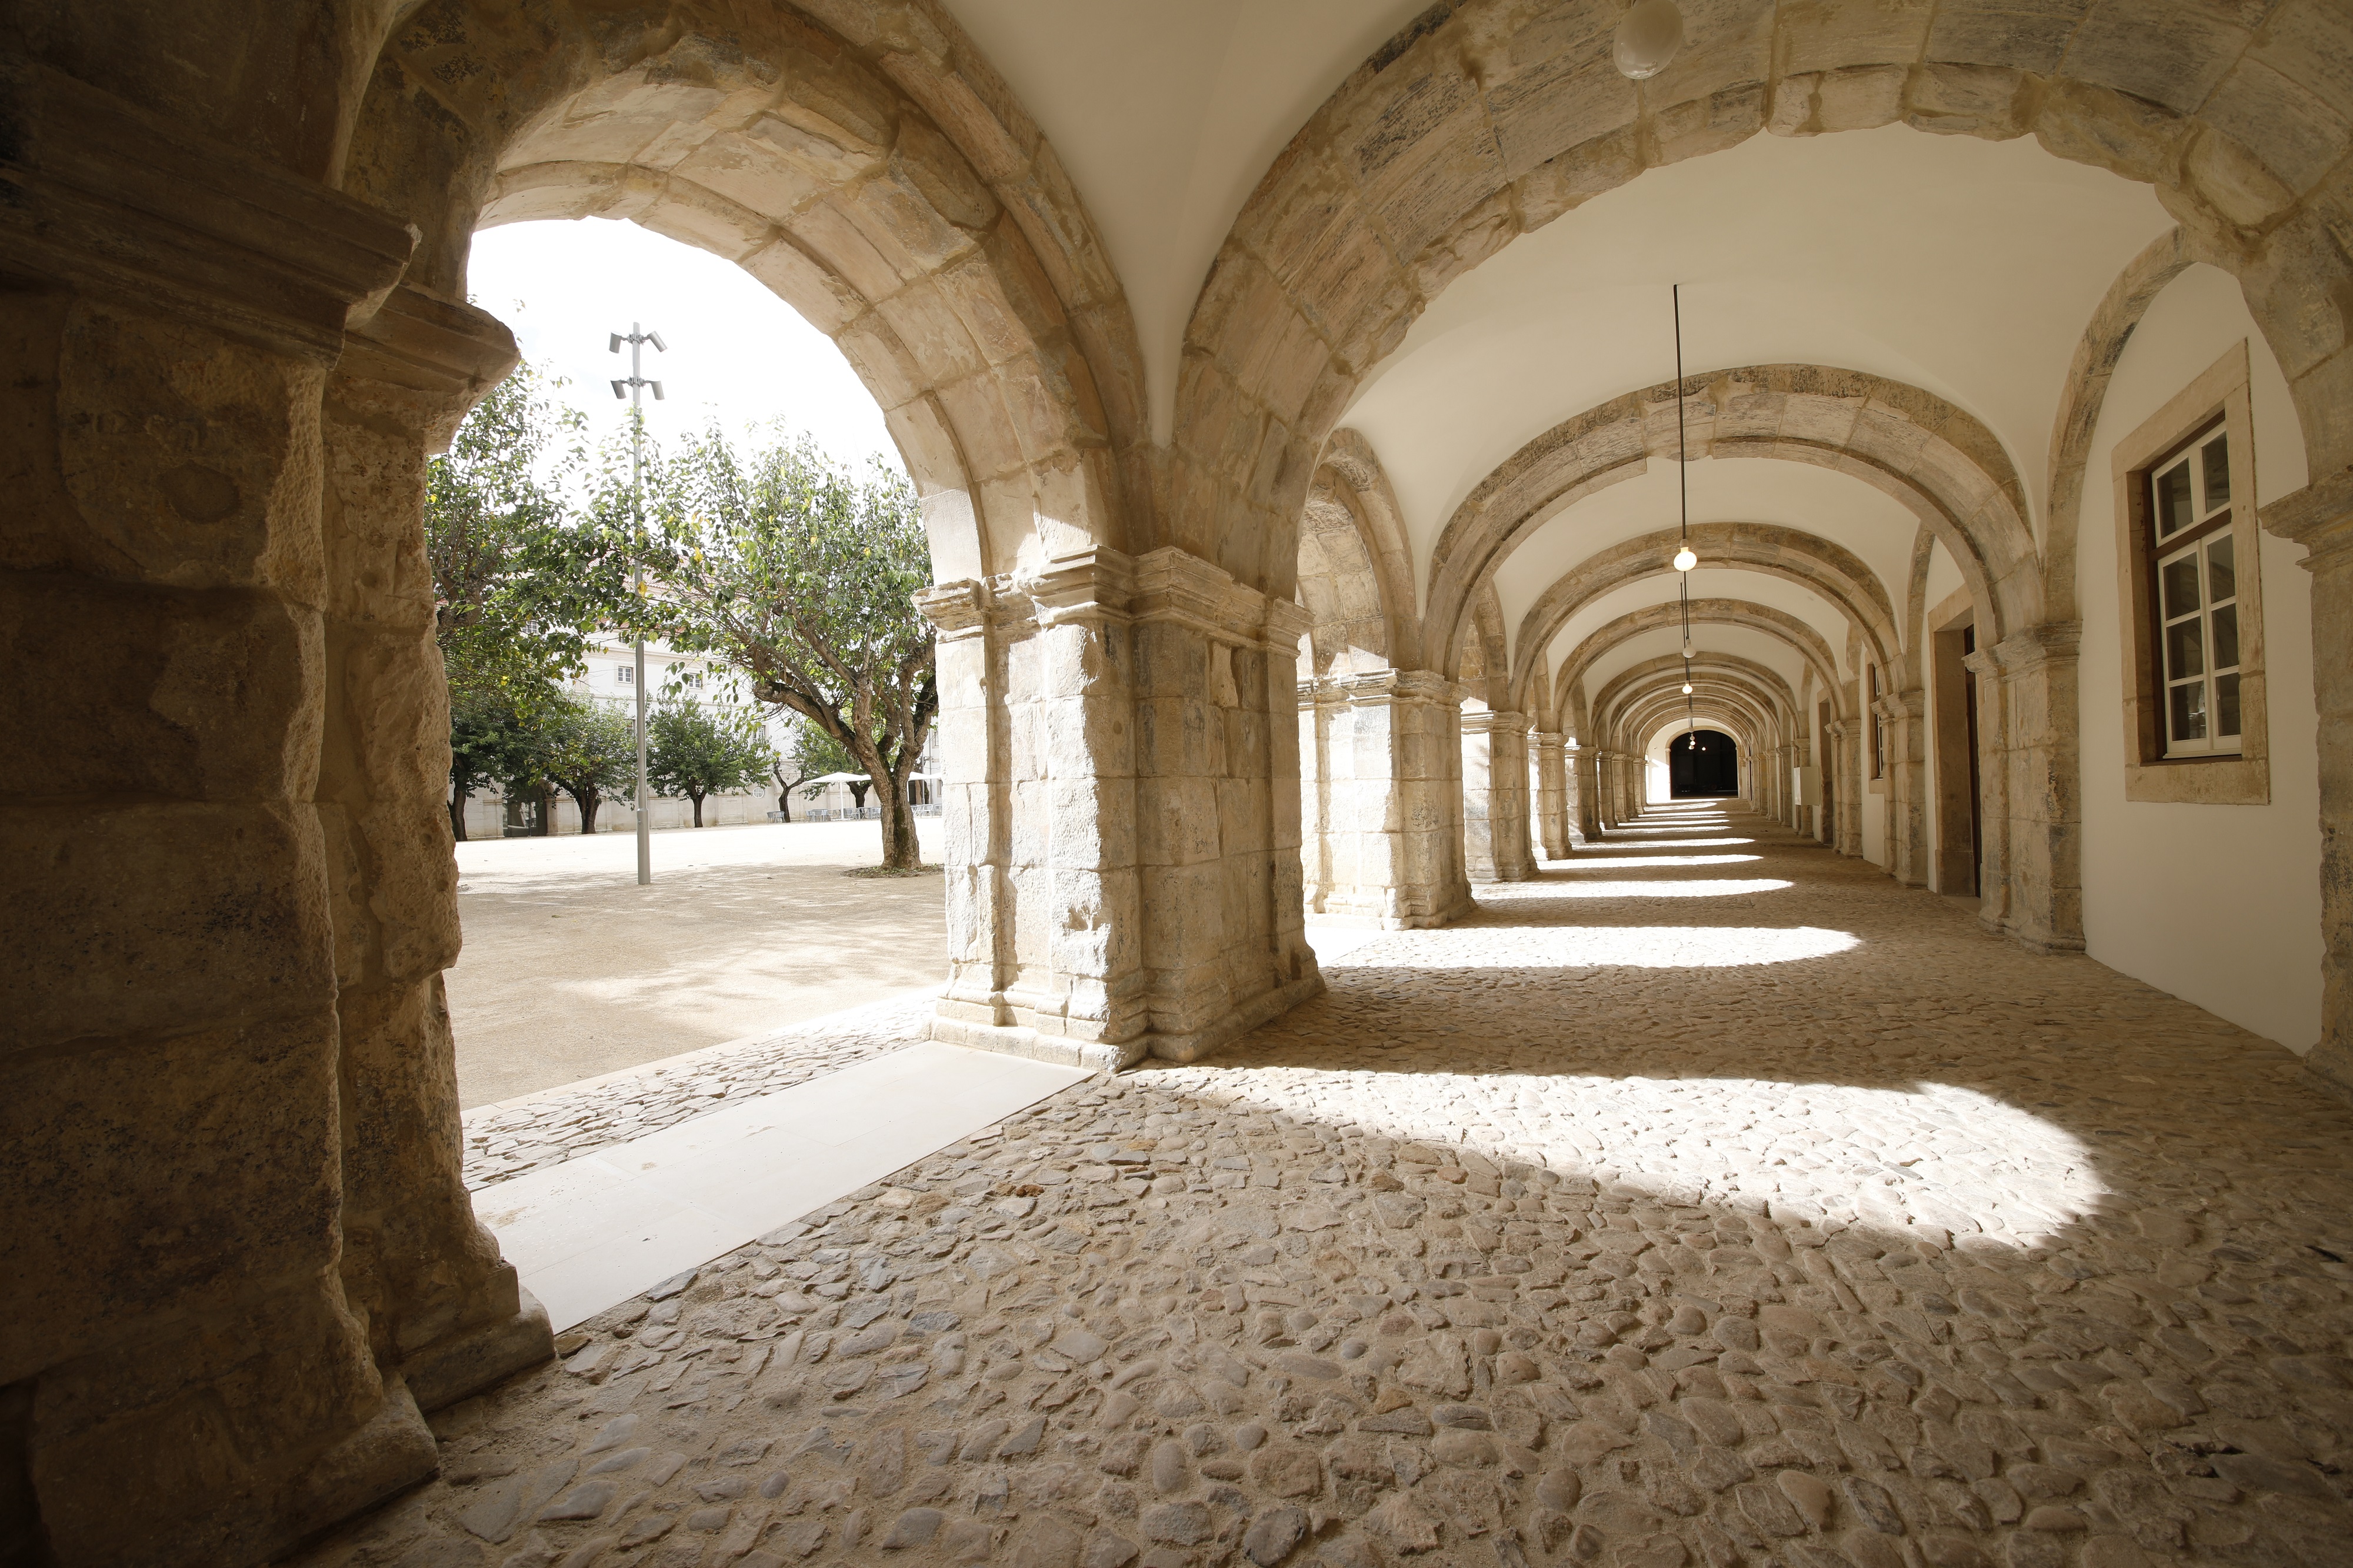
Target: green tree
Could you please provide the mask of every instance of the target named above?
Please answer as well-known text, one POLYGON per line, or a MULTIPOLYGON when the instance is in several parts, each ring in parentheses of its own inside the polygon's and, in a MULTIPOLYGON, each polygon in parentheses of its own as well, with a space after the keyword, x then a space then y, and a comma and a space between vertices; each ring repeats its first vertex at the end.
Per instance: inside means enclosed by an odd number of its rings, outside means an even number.
POLYGON ((746 673, 757 700, 789 709, 840 745, 871 781, 879 803, 884 867, 913 869, 921 855, 906 788, 938 704, 931 629, 915 609, 915 595, 930 582, 927 543, 911 486, 878 461, 863 477, 828 458, 807 438, 776 443, 742 458, 714 427, 649 473, 647 510, 649 577, 659 586, 640 613, 673 647, 712 652, 746 673))
POLYGON ((533 715, 530 772, 573 797, 579 809, 583 834, 594 834, 599 807, 607 799, 624 797, 636 777, 636 742, 633 718, 614 707, 591 700, 560 696, 533 715))
POLYGON ((702 826, 702 805, 706 795, 748 790, 763 781, 776 760, 756 716, 739 710, 710 710, 695 700, 667 702, 648 718, 649 787, 664 797, 690 799, 696 828, 702 826))
MULTIPOLYGON (((450 816, 454 838, 462 842, 468 837, 463 814, 471 794, 491 784, 536 776, 536 736, 524 712, 509 690, 492 683, 453 684, 449 694, 451 717, 450 816)), ((533 702, 531 711, 539 710, 544 703, 533 702)))
POLYGON ((548 695, 548 685, 577 671, 588 635, 608 617, 622 576, 608 539, 579 526, 562 491, 543 476, 549 458, 574 465, 583 460, 583 416, 555 399, 559 386, 522 363, 476 406, 458 429, 448 451, 428 463, 424 506, 427 549, 436 597, 436 637, 453 685, 508 687, 522 708, 548 695))
POLYGON ((459 427, 448 452, 428 464, 424 507, 427 552, 436 596, 436 637, 448 686, 452 747, 449 803, 453 835, 463 839, 465 801, 487 782, 521 780, 524 795, 544 793, 528 756, 561 700, 560 682, 580 671, 588 637, 614 616, 626 584, 625 542, 604 529, 583 527, 559 489, 543 476, 549 465, 583 462, 583 416, 556 400, 559 386, 523 363, 488 395, 459 427))

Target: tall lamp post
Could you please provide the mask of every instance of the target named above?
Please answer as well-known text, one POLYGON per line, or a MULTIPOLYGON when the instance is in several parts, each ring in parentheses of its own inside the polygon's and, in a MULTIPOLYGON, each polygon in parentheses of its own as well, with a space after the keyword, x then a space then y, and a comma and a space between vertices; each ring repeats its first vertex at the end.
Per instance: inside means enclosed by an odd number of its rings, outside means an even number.
MULTIPOLYGON (((662 383, 641 376, 641 347, 649 342, 657 352, 667 352, 659 333, 643 330, 640 323, 633 321, 630 334, 610 334, 609 352, 617 354, 625 342, 630 348, 630 375, 610 382, 617 399, 626 395, 631 405, 633 554, 642 540, 641 457, 641 394, 649 387, 658 402, 665 399, 662 383)), ((640 634, 636 640, 633 687, 635 690, 637 767, 635 799, 637 849, 637 881, 641 887, 651 883, 650 835, 649 809, 645 639, 640 634)), ((633 587, 642 600, 642 556, 633 561, 633 587)))

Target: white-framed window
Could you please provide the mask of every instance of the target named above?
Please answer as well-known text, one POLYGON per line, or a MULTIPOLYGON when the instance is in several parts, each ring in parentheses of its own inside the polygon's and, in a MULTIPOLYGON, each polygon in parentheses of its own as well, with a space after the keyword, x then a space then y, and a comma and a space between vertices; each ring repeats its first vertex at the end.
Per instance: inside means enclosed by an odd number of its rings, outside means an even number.
POLYGON ((2239 753, 2242 743, 2239 574, 2232 521, 2232 473, 2229 431, 2219 420, 2148 473, 2150 542, 2157 579, 2154 588, 2159 676, 2163 688, 2164 757, 2239 753))
POLYGON ((617 685, 625 688, 628 688, 634 685, 634 667, 628 663, 616 666, 615 676, 617 685))

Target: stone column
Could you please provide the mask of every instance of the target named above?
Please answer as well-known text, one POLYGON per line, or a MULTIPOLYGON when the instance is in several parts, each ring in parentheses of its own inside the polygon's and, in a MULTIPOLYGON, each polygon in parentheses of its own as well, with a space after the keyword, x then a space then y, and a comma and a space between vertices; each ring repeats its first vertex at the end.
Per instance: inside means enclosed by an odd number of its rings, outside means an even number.
POLYGON ((1917 687, 1883 696, 1876 706, 1887 731, 1890 769, 1887 816, 1892 875, 1898 883, 1910 886, 1926 886, 1927 858, 1926 803, 1926 689, 1917 687))
POLYGON ((2320 1037, 2305 1065, 2341 1094, 2353 1098, 2353 468, 2347 468, 2269 504, 2261 514, 2265 530, 2306 546, 2303 566, 2313 574, 2312 615, 2321 846, 2323 1005, 2320 1037))
POLYGON ((347 676, 326 623, 331 568, 322 534, 321 402, 349 319, 393 288, 414 240, 406 227, 309 180, 34 65, 11 75, 0 247, 5 258, 7 543, 0 561, 0 618, 17 647, 52 652, 16 683, 16 733, 0 821, 0 858, 16 871, 0 919, 13 971, 0 1088, 0 1385, 13 1389, 10 1521, 37 1516, 57 1563, 237 1563, 270 1560, 309 1534, 431 1475, 436 1446, 406 1385, 381 1369, 343 1288, 345 1111, 339 1100, 337 859, 350 851, 319 805, 328 687, 347 676))
POLYGON ((1135 559, 1103 548, 1050 561, 1039 575, 943 584, 924 594, 922 607, 938 628, 951 977, 931 1027, 935 1038, 1096 1067, 1129 1066, 1148 1055, 1190 1062, 1320 991, 1323 983, 1303 935, 1295 658, 1305 612, 1241 585, 1207 562, 1172 547, 1135 559))
POLYGON ((1568 811, 1569 784, 1567 773, 1566 737, 1558 732, 1536 732, 1531 736, 1535 778, 1535 826, 1545 859, 1564 859, 1568 854, 1569 816, 1568 811))
POLYGON ((1825 768, 1836 770, 1836 784, 1831 812, 1830 846, 1839 854, 1852 856, 1861 855, 1862 770, 1855 739, 1857 725, 1842 718, 1830 721, 1825 768))
MULTIPOLYGON (((2001 842, 2000 880, 2004 888, 2000 928, 2034 952, 2080 952, 2085 946, 2082 925, 2080 775, 2076 738, 2078 624, 2067 623, 2033 627, 2006 638, 1992 650, 1999 677, 1999 754, 1994 770, 2002 779, 1998 792, 1985 787, 1986 769, 1980 767, 1982 808, 1990 840, 2001 842)), ((1986 881, 1996 881, 1989 858, 1986 881)), ((1981 706, 1980 732, 1987 732, 1981 706)))
POLYGON ((1386 670, 1316 680, 1299 687, 1303 812, 1302 853, 1307 923, 1390 930, 1441 926, 1474 908, 1462 862, 1459 720, 1451 683, 1430 672, 1386 670))
POLYGON ((1577 837, 1583 843, 1592 843, 1602 835, 1602 754, 1597 746, 1569 745, 1569 803, 1577 826, 1577 837))
POLYGON ((1526 880, 1535 874, 1528 819, 1526 745, 1529 722, 1524 715, 1479 710, 1463 712, 1461 720, 1465 869, 1472 882, 1526 880))
POLYGON ((343 1180, 343 1289, 381 1367, 400 1371, 421 1408, 437 1409, 554 1353, 548 1321, 475 1216, 462 1177, 463 1150, 453 1048, 440 973, 457 958, 459 938, 448 799, 449 729, 446 681, 435 638, 435 598, 421 523, 427 460, 447 447, 463 416, 516 362, 512 335, 490 315, 403 286, 353 329, 323 404, 326 718, 317 803, 327 847, 337 965, 343 1180))

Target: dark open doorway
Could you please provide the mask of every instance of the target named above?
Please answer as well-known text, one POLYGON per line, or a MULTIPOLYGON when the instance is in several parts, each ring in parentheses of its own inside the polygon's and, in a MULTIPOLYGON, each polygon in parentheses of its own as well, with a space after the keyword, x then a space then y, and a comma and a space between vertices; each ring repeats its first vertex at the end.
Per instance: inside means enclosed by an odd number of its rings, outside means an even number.
POLYGON ((1718 797, 1735 795, 1738 789, 1738 763, 1736 744, 1731 737, 1716 730, 1699 730, 1674 738, 1669 748, 1671 794, 1673 798, 1718 797))

